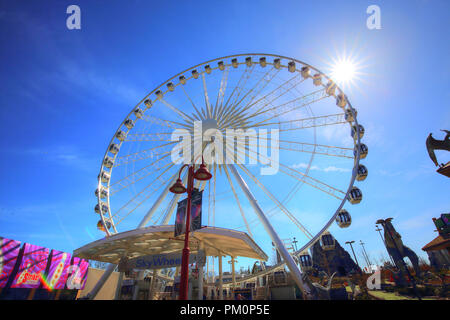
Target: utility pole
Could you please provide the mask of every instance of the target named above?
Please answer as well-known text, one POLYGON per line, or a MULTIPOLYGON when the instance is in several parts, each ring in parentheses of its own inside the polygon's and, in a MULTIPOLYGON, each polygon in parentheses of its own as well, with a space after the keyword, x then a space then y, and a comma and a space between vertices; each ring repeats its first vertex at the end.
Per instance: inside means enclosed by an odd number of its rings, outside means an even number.
MULTIPOLYGON (((378 227, 380 226, 376 225, 376 231, 378 231, 378 233, 379 233, 383 243, 386 248, 386 243, 384 238, 383 237, 381 233, 382 229, 378 227)), ((395 264, 388 250, 388 254, 392 264, 392 266, 395 266, 395 264)))
POLYGON ((352 245, 355 241, 349 241, 345 242, 345 243, 350 245, 355 261, 359 269, 361 269, 360 267, 354 251, 352 245))
POLYGON ((296 251, 297 251, 297 247, 296 243, 298 242, 294 236, 293 239, 292 243, 294 244, 295 250, 296 251))
POLYGON ((362 242, 362 240, 360 240, 360 245, 362 246, 364 254, 368 264, 368 268, 370 269, 371 263, 368 256, 364 246, 365 243, 362 242))

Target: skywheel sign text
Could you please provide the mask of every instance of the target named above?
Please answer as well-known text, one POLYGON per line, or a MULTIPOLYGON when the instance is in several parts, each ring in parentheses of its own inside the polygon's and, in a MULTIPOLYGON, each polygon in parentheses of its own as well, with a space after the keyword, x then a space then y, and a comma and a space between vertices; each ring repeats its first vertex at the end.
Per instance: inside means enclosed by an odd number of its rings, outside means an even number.
MULTIPOLYGON (((126 269, 158 269, 176 267, 181 265, 182 258, 180 253, 172 253, 170 254, 166 254, 148 255, 128 260, 126 263, 126 269)), ((200 251, 196 253, 191 253, 189 256, 189 263, 192 264, 192 263, 203 264, 205 263, 206 259, 204 251, 200 251)))

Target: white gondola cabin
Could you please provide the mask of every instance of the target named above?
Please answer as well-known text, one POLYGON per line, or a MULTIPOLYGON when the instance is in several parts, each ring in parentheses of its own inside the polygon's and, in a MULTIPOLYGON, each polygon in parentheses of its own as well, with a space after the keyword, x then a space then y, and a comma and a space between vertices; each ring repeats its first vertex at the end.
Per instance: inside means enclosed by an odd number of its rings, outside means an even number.
POLYGON ((331 80, 327 83, 326 88, 326 93, 331 96, 332 95, 336 94, 335 93, 336 88, 336 84, 332 81, 331 80))
POLYGON ((173 83, 172 82, 168 82, 170 83, 166 83, 168 84, 166 85, 169 91, 171 91, 171 92, 175 90, 175 87, 173 83))
POLYGON ((179 80, 182 85, 185 85, 187 81, 184 75, 183 75, 179 77, 179 80))
POLYGON ((208 74, 210 74, 212 71, 211 67, 209 66, 211 65, 205 65, 204 69, 205 67, 205 72, 208 74))
MULTIPOLYGON (((355 125, 353 125, 351 129, 351 135, 354 140, 357 140, 358 135, 357 134, 357 126, 355 125)), ((363 126, 359 124, 358 123, 359 133, 359 137, 360 139, 364 136, 365 130, 363 126)))
POLYGON ((136 108, 133 112, 137 119, 142 119, 143 115, 144 115, 143 111, 139 108, 136 108))
POLYGON ((273 65, 276 69, 280 69, 281 65, 281 60, 278 58, 276 58, 275 60, 274 58, 273 65))
MULTIPOLYGON (((127 135, 127 133, 123 131, 119 130, 119 132, 118 130, 115 136, 119 141, 124 141, 126 139, 127 135)), ((110 150, 113 154, 115 152, 113 152, 110 150)))
MULTIPOLYGON (((108 190, 106 188, 102 187, 100 187, 100 197, 101 199, 105 199, 108 195, 108 190)), ((98 197, 99 195, 99 189, 98 187, 95 191, 95 196, 98 197)))
POLYGON ((345 110, 345 114, 344 116, 346 121, 349 122, 353 122, 355 120, 353 115, 352 110, 354 111, 356 117, 357 115, 357 110, 355 109, 350 109, 350 108, 345 110))
POLYGON ((120 149, 118 145, 116 144, 112 144, 110 145, 108 150, 113 154, 117 154, 118 153, 120 149))
POLYGON ((114 164, 113 159, 111 157, 107 156, 106 156, 103 161, 103 165, 108 168, 112 168, 112 167, 114 164))
POLYGON ((304 79, 308 78, 310 75, 310 68, 307 66, 305 66, 301 68, 301 74, 304 79))
POLYGON ((194 79, 198 79, 199 75, 198 71, 194 69, 193 71, 192 69, 192 75, 194 79))
POLYGON ((150 99, 146 99, 144 102, 145 105, 147 109, 151 108, 152 106, 152 101, 150 99))
POLYGON ((108 172, 104 171, 102 171, 100 175, 100 178, 103 183, 108 183, 110 179, 110 174, 108 172))
MULTIPOLYGON (((368 153, 368 147, 364 144, 359 144, 360 159, 365 159, 368 153)), ((357 150, 358 146, 355 146, 354 153, 355 158, 357 154, 357 150)))
POLYGON ((362 193, 360 189, 354 186, 353 186, 349 193, 348 198, 349 202, 352 204, 357 204, 361 202, 362 198, 362 193))
POLYGON ((345 108, 347 104, 347 98, 345 94, 341 92, 341 93, 338 94, 336 98, 336 105, 342 108, 345 108))
POLYGON ((322 83, 322 75, 318 73, 316 73, 315 75, 314 73, 313 80, 313 84, 316 86, 320 86, 322 83))
POLYGON ((312 263, 312 259, 308 252, 302 252, 299 256, 299 263, 301 267, 302 271, 306 271, 312 269, 313 264, 312 263))
POLYGON ((357 172, 356 180, 361 181, 365 180, 368 174, 368 170, 364 165, 360 164, 359 164, 357 172))
MULTIPOLYGON (((108 211, 108 207, 106 203, 105 202, 101 202, 102 213, 107 213, 108 211)), ((96 204, 94 209, 96 213, 100 214, 100 208, 99 204, 96 204)))
POLYGON ((325 233, 321 235, 320 242, 321 248, 326 251, 330 250, 334 250, 335 246, 335 240, 333 236, 328 232, 325 233))
POLYGON ((267 57, 261 57, 259 60, 259 62, 261 67, 265 67, 267 65, 266 58, 267 57))
POLYGON ((127 127, 130 131, 134 126, 134 121, 130 119, 127 119, 127 121, 126 119, 124 123, 125 127, 127 127))
POLYGON ((294 61, 290 61, 288 64, 288 71, 291 72, 295 72, 296 68, 295 62, 294 61))
POLYGON ((159 100, 163 98, 163 92, 161 90, 157 90, 155 93, 155 94, 159 100))
POLYGON ((336 217, 336 222, 340 228, 346 228, 350 226, 352 221, 351 217, 348 211, 344 209, 341 209, 336 217))
POLYGON ((105 226, 102 221, 103 220, 99 220, 97 224, 97 228, 101 231, 106 232, 106 229, 110 229, 111 227, 111 223, 109 221, 105 221, 106 227, 105 229, 105 226))

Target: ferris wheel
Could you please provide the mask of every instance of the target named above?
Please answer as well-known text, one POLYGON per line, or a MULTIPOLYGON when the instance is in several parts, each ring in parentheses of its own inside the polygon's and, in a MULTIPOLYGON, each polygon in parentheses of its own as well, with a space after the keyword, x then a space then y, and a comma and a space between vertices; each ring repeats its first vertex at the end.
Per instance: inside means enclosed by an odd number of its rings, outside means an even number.
MULTIPOLYGON (((96 213, 100 216, 97 226, 108 236, 122 231, 154 225, 168 224, 174 221, 174 212, 181 195, 170 194, 169 189, 177 179, 181 164, 173 162, 173 150, 179 146, 179 140, 173 139, 173 132, 180 129, 193 133, 196 125, 201 124, 203 129, 214 129, 224 133, 229 129, 240 129, 248 133, 256 134, 257 140, 246 138, 232 148, 244 161, 233 163, 213 161, 206 164, 213 177, 209 182, 195 181, 195 188, 203 192, 204 224, 234 229, 241 229, 253 237, 253 233, 261 224, 269 234, 271 242, 281 234, 285 238, 284 232, 298 232, 302 234, 303 245, 292 255, 302 257, 298 260, 303 267, 308 268, 307 250, 319 240, 323 249, 333 249, 334 240, 328 229, 336 222, 340 228, 349 227, 352 221, 347 203, 356 204, 362 200, 362 192, 354 183, 365 179, 368 173, 367 168, 358 162, 366 157, 369 148, 361 142, 365 128, 357 122, 357 112, 351 105, 346 95, 332 79, 309 64, 292 58, 270 54, 240 54, 210 60, 180 72, 167 80, 153 90, 131 109, 114 134, 103 157, 98 178, 96 213), (277 147, 278 157, 274 157, 266 151, 268 145, 277 147), (269 164, 275 169, 271 174, 262 174, 269 164), (320 219, 314 222, 315 211, 321 211, 320 219), (251 148, 256 140, 259 147, 251 148)), ((202 152, 206 151, 208 144, 202 143, 202 152)), ((186 175, 181 177, 186 184, 186 175)))

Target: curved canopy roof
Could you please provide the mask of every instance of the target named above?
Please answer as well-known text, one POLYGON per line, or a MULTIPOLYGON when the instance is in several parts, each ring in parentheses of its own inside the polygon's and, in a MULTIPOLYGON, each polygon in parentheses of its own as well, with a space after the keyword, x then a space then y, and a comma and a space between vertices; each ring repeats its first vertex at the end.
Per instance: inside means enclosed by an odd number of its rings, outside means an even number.
MULTIPOLYGON (((184 246, 184 234, 174 238, 174 225, 161 225, 132 230, 116 234, 90 243, 73 251, 74 255, 81 258, 111 263, 118 264, 122 256, 126 255, 129 258, 135 258, 140 256, 156 254, 165 254, 177 252, 181 252, 184 246)), ((207 256, 211 256, 226 255, 236 257, 246 257, 261 260, 268 260, 267 256, 248 234, 244 232, 228 229, 213 227, 203 227, 203 228, 190 233, 189 241, 189 245, 191 252, 196 252, 203 247, 207 256)))

